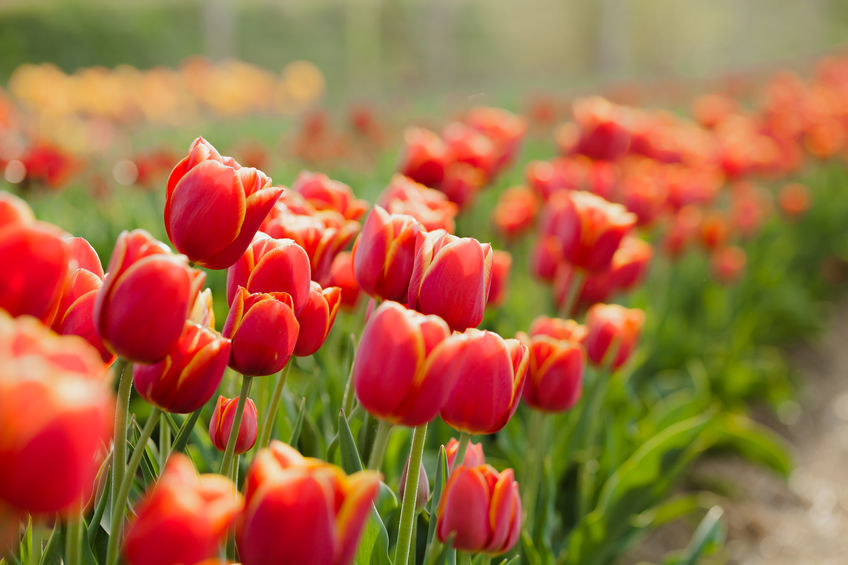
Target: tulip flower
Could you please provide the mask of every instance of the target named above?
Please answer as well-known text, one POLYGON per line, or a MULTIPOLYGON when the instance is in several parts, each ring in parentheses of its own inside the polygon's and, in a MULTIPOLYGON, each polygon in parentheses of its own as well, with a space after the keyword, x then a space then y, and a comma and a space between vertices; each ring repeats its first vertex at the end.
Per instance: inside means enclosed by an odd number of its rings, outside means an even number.
POLYGON ((224 269, 236 262, 246 250, 263 221, 284 189, 271 186, 271 179, 256 169, 240 166, 232 157, 223 157, 204 138, 197 138, 192 144, 186 157, 176 165, 168 180, 164 213, 165 225, 169 238, 177 249, 195 263, 211 269, 224 269))
POLYGON ((361 472, 347 476, 339 468, 319 460, 303 457, 292 448, 278 441, 273 441, 269 447, 258 452, 245 479, 245 507, 237 526, 238 551, 243 565, 258 565, 270 563, 298 565, 348 565, 353 561, 360 538, 379 487, 379 473, 371 471, 361 472))
POLYGON ((640 239, 628 236, 623 239, 621 245, 614 255, 610 268, 610 277, 615 288, 621 290, 630 290, 640 283, 646 273, 653 254, 653 249, 650 244, 640 239))
POLYGON ((497 555, 510 550, 520 537, 522 522, 521 500, 512 468, 499 473, 488 464, 475 467, 460 466, 452 472, 446 484, 438 507, 436 531, 440 540, 445 543, 453 535, 452 546, 457 550, 497 555))
POLYGON ((285 292, 251 293, 241 286, 234 299, 222 331, 223 336, 232 340, 232 350, 229 366, 244 375, 253 376, 266 376, 280 371, 289 360, 294 350, 298 335, 299 327, 291 296, 285 292))
POLYGON ((65 335, 77 335, 83 338, 98 350, 104 363, 110 365, 116 356, 107 349, 95 328, 93 314, 97 295, 103 283, 102 279, 86 269, 80 268, 71 273, 66 280, 62 294, 61 300, 51 327, 56 332, 65 335))
POLYGON ((782 187, 778 194, 778 205, 785 216, 790 219, 796 219, 803 215, 810 207, 811 199, 811 194, 808 188, 804 185, 797 183, 791 183, 782 187))
POLYGON ((446 168, 449 162, 447 146, 437 134, 427 129, 414 127, 406 129, 404 133, 404 148, 399 169, 402 174, 423 185, 433 187, 439 185, 444 178, 446 168))
POLYGON ((492 213, 492 224, 505 238, 512 239, 527 231, 535 221, 539 206, 538 198, 533 191, 523 186, 517 186, 508 189, 502 193, 492 213))
POLYGON ((198 563, 203 560, 214 558, 243 505, 243 501, 235 486, 229 479, 219 475, 209 474, 198 475, 188 457, 181 454, 173 454, 170 458, 161 476, 152 488, 136 506, 136 517, 128 527, 124 541, 123 553, 129 565, 165 565, 198 563))
POLYGON ((447 168, 444 178, 437 188, 442 193, 461 210, 467 209, 473 202, 478 192, 485 185, 487 178, 484 172, 467 163, 453 162, 447 168))
POLYGON ((620 205, 611 203, 593 194, 580 191, 557 193, 549 201, 542 224, 542 233, 556 238, 565 259, 576 267, 591 272, 603 271, 608 267, 623 238, 636 225, 636 216, 620 205))
POLYGON ((134 364, 133 369, 133 382, 138 393, 150 403, 172 413, 189 413, 201 408, 215 393, 223 377, 231 351, 231 341, 223 337, 212 329, 187 320, 181 335, 165 358, 153 364, 134 364))
POLYGON ((509 284, 509 275, 512 264, 512 257, 509 252, 500 250, 493 251, 492 271, 492 278, 487 301, 487 305, 494 307, 498 307, 502 305, 506 298, 509 284))
POLYGON ((630 358, 640 334, 644 321, 644 311, 637 309, 630 309, 614 304, 597 304, 589 309, 587 316, 587 335, 584 341, 588 357, 595 366, 606 366, 612 369, 618 369, 630 358))
POLYGON ((557 340, 566 340, 581 343, 585 340, 588 332, 587 328, 573 320, 568 320, 560 318, 554 318, 543 316, 538 316, 531 324, 529 332, 531 337, 542 336, 549 336, 557 340))
POLYGON ((715 211, 708 214, 701 223, 701 243, 706 250, 715 250, 721 247, 726 243, 730 236, 730 227, 727 220, 722 213, 715 211))
MULTIPOLYGON (((362 290, 355 277, 353 252, 341 252, 334 260, 329 273, 322 285, 339 287, 341 290, 341 306, 346 309, 350 310, 355 308, 359 301, 362 290)), ((408 289, 403 292, 404 297, 408 289)))
POLYGON ((492 434, 503 428, 516 410, 524 385, 529 359, 527 347, 515 339, 504 339, 493 332, 470 329, 461 334, 454 334, 443 342, 432 354, 433 358, 429 360, 428 373, 439 374, 447 380, 455 383, 440 411, 443 420, 457 430, 472 434, 492 434))
POLYGON ((0 227, 0 262, 3 266, 3 272, 0 278, 0 309, 5 310, 13 316, 31 315, 46 323, 50 323, 55 315, 69 268, 71 257, 70 249, 61 232, 50 224, 35 222, 24 224, 12 222, 0 227))
POLYGON ((244 255, 227 270, 227 302, 232 305, 240 286, 252 293, 261 293, 284 292, 289 294, 294 304, 295 313, 300 313, 309 301, 311 273, 309 258, 305 250, 291 239, 274 239, 260 232, 256 236, 244 255))
POLYGON ((443 132, 443 138, 448 147, 448 154, 451 162, 467 164, 482 172, 486 181, 490 180, 494 174, 498 159, 497 148, 491 139, 467 125, 460 122, 452 122, 447 125, 443 132))
POLYGON ((22 199, 6 191, 0 191, 0 229, 8 225, 13 224, 23 225, 31 223, 36 219, 29 205, 22 199))
POLYGON ((711 255, 711 264, 714 275, 719 282, 723 284, 730 284, 737 281, 742 275, 745 269, 747 258, 745 251, 741 248, 737 246, 728 246, 715 250, 711 255))
POLYGON ((531 253, 531 261, 530 270, 534 277, 543 282, 552 282, 555 278, 558 270, 562 262, 562 252, 557 237, 541 235, 536 242, 531 253))
MULTIPOLYGON (((630 134, 626 126, 627 117, 623 108, 597 96, 575 100, 573 107, 573 112, 578 134, 576 144, 570 151, 585 155, 592 159, 613 161, 626 153, 630 142, 630 134)), ((564 142, 558 137, 562 149, 566 149, 564 142)))
POLYGON ((515 156, 527 129, 527 123, 526 119, 499 108, 485 107, 471 109, 465 121, 470 127, 484 134, 495 146, 495 153, 496 157, 494 167, 495 172, 502 170, 515 156))
POLYGON ((527 377, 523 395, 524 401, 533 408, 548 412, 561 412, 569 409, 579 400, 582 390, 582 383, 586 360, 585 350, 579 342, 557 339, 544 335, 530 337, 525 334, 519 334, 519 339, 528 346, 530 357, 527 377))
POLYGON ((96 299, 94 311, 95 329, 110 350, 132 361, 143 363, 154 363, 164 358, 179 338, 197 295, 205 279, 205 273, 189 267, 184 256, 174 254, 163 244, 155 240, 144 229, 124 233, 119 236, 109 264, 108 273, 96 299))
MULTIPOLYGON (((209 434, 213 444, 220 452, 225 452, 227 443, 229 439, 238 402, 238 398, 229 399, 219 395, 209 423, 209 434)), ((258 433, 258 416, 256 406, 252 399, 247 398, 234 449, 234 454, 243 454, 252 448, 256 441, 258 433)))
POLYGON ((314 173, 307 171, 302 171, 292 185, 292 190, 296 191, 318 210, 332 209, 340 213, 348 220, 357 220, 364 214, 368 207, 367 202, 356 198, 349 186, 336 180, 331 179, 322 173, 314 173))
POLYGON ((380 206, 375 206, 367 217, 353 250, 353 269, 360 288, 370 295, 389 300, 401 301, 407 298, 414 263, 417 238, 421 230, 420 224, 411 216, 399 214, 390 214, 380 206))
MULTIPOLYGON (((461 465, 468 467, 476 467, 485 464, 485 458, 482 445, 481 443, 474 443, 469 441, 463 461, 461 465)), ((459 446, 459 441, 455 438, 451 438, 445 447, 446 457, 448 465, 448 475, 452 471, 459 446)))
MULTIPOLYGON (((430 496, 429 483, 425 468, 422 461, 419 467, 417 490, 415 501, 416 501, 415 510, 416 514, 424 509, 430 496)), ((407 458, 399 480, 398 494, 401 499, 404 499, 405 487, 409 465, 409 458, 407 458)))
POLYGON ((300 326, 294 351, 295 356, 305 356, 312 355, 323 345, 335 320, 341 300, 341 290, 337 287, 330 287, 322 289, 320 285, 312 281, 309 298, 306 306, 297 317, 300 326))
POLYGON ((13 514, 30 513, 37 517, 59 513, 70 516, 78 513, 89 499, 111 434, 115 401, 107 371, 95 349, 77 336, 58 336, 31 318, 12 319, 0 311, 0 459, 0 511, 7 506, 13 514))
POLYGON ((702 221, 702 213, 700 209, 693 205, 686 205, 678 210, 673 218, 667 231, 663 246, 664 251, 672 258, 678 258, 686 251, 696 238, 702 221))
POLYGON ((355 358, 353 370, 353 384, 358 400, 366 410, 379 419, 412 427, 429 422, 440 410, 453 385, 453 377, 444 372, 430 371, 434 349, 451 334, 446 322, 436 316, 426 316, 390 301, 386 301, 374 311, 368 320, 362 334, 355 358))
POLYGON ((377 200, 377 204, 393 214, 406 214, 415 218, 427 230, 435 230, 442 229, 451 233, 455 230, 455 217, 459 211, 457 205, 450 201, 444 193, 418 183, 409 178, 402 175, 395 175, 386 189, 377 200))
POLYGON ((410 307, 426 314, 434 314, 443 318, 454 331, 476 326, 481 322, 488 297, 492 275, 492 250, 490 244, 483 244, 472 238, 459 238, 441 230, 419 235, 416 244, 415 261, 410 282, 407 302, 410 307))

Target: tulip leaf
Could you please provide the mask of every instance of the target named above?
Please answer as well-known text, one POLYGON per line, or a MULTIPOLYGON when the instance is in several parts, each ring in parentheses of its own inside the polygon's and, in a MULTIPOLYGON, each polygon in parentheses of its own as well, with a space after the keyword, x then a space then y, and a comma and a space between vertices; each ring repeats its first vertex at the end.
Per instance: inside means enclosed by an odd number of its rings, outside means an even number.
POLYGON ((176 453, 183 452, 190 436, 201 414, 202 408, 195 411, 184 420, 171 447, 171 452, 176 453))
POLYGON ((663 565, 696 565, 701 562, 702 558, 711 553, 724 542, 724 529, 722 521, 723 511, 721 507, 715 505, 707 513, 698 526, 687 548, 678 556, 674 556, 665 560, 663 565))
POLYGON ((300 400, 296 419, 291 432, 290 438, 288 443, 293 446, 296 445, 299 440, 304 418, 306 405, 306 398, 305 396, 300 400))
POLYGON ((792 461, 785 442, 782 438, 767 428, 744 416, 736 414, 726 414, 717 419, 713 429, 717 435, 716 444, 721 447, 727 447, 744 457, 754 462, 767 466, 784 477, 788 477, 792 467, 792 461))
POLYGON ((339 446, 341 458, 341 468, 348 474, 363 470, 362 462, 357 449, 356 444, 345 417, 343 411, 339 412, 339 446))
POLYGON ((445 448, 441 446, 438 453, 436 470, 434 482, 434 487, 427 509, 429 516, 429 524, 427 536, 427 548, 433 541, 436 533, 437 511, 441 496, 443 490, 447 480, 447 471, 448 467, 445 448))
POLYGON ((39 563, 42 565, 48 565, 61 562, 62 552, 65 545, 65 531, 66 529, 64 525, 57 524, 54 527, 43 552, 39 563))

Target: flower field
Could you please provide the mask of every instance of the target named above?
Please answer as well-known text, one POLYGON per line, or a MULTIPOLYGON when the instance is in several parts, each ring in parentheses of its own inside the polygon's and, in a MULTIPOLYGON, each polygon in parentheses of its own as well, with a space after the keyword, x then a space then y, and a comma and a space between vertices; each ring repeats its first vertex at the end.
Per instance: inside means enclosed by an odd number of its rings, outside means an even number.
POLYGON ((787 479, 794 465, 776 426, 797 420, 799 383, 785 353, 789 346, 813 337, 824 327, 848 275, 846 160, 848 156, 848 58, 831 55, 803 74, 781 69, 760 80, 724 84, 661 106, 647 89, 575 96, 529 94, 523 107, 500 108, 468 104, 423 116, 370 103, 323 108, 324 77, 310 62, 292 62, 279 76, 247 63, 192 58, 173 68, 91 67, 68 74, 49 64, 20 66, 0 93, 0 412, 0 564, 467 564, 598 565, 621 562, 647 535, 674 521, 685 523, 691 541, 661 557, 663 565, 723 562, 726 515, 707 485, 688 480, 695 462, 729 453, 787 479))

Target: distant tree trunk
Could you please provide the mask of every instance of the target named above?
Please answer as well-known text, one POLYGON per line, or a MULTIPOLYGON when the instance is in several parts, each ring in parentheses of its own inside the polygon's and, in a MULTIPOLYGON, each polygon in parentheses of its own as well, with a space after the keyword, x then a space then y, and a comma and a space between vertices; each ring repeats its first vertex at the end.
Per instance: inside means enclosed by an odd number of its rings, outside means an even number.
POLYGON ((235 12, 235 3, 228 0, 206 0, 202 5, 202 13, 205 49, 206 55, 213 60, 218 60, 235 56, 235 29, 236 25, 235 12))

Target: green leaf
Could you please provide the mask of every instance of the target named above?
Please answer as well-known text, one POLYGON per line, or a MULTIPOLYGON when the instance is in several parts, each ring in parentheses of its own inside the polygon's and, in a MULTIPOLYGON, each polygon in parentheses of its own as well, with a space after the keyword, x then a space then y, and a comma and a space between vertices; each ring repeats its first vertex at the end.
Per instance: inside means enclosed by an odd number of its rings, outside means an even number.
POLYGON ((183 452, 190 436, 201 413, 202 408, 195 411, 189 416, 185 420, 179 430, 171 448, 172 453, 179 452, 183 452))
POLYGON ((707 513, 696 530, 690 543, 680 556, 671 557, 664 561, 664 565, 697 565, 703 557, 710 554, 723 544, 725 536, 722 522, 723 512, 722 507, 714 506, 707 513))
POLYGON ((718 436, 716 440, 717 446, 726 447, 732 449, 750 461, 762 464, 767 466, 784 477, 788 477, 792 469, 792 463, 787 444, 782 438, 770 430, 747 417, 736 414, 726 414, 716 420, 713 430, 718 436))
POLYGON ((427 548, 432 544, 435 536, 435 531, 437 511, 440 501, 442 492, 447 481, 447 473, 448 465, 444 446, 440 446, 437 461, 436 473, 434 480, 434 488, 429 502, 427 506, 428 513, 430 517, 427 536, 427 548))
POLYGON ((363 466, 356 444, 343 411, 339 411, 339 429, 338 434, 341 459, 341 467, 348 474, 363 470, 363 466))
POLYGON ((289 441, 289 445, 295 446, 299 440, 304 418, 306 405, 306 397, 304 396, 300 401, 295 422, 293 426, 289 441))

